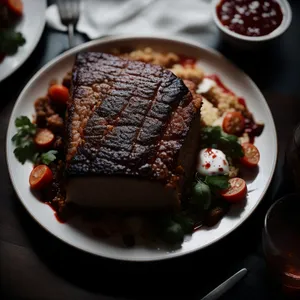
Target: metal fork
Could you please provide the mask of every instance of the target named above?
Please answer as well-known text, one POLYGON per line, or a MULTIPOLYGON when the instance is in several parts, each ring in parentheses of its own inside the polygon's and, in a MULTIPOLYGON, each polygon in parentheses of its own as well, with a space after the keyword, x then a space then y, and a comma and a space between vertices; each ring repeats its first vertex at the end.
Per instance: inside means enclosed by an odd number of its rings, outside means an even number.
POLYGON ((74 36, 74 29, 78 21, 80 12, 80 0, 56 0, 59 12, 60 17, 62 24, 68 27, 68 31, 69 47, 73 47, 74 43, 73 44, 74 36))

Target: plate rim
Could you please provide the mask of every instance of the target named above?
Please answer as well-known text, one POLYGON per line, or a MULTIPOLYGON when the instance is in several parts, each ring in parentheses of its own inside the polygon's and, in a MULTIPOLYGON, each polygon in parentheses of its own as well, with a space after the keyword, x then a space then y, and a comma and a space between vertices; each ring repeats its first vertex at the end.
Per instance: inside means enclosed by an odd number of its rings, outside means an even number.
POLYGON ((90 41, 79 45, 73 48, 68 50, 51 60, 34 74, 22 90, 15 103, 10 115, 6 135, 6 158, 10 179, 14 189, 20 201, 30 215, 38 224, 52 235, 68 245, 80 250, 98 257, 119 261, 137 262, 162 261, 176 258, 194 253, 205 249, 217 243, 229 235, 245 222, 254 212, 263 199, 270 185, 273 178, 278 159, 278 140, 276 128, 273 116, 269 106, 263 94, 251 78, 242 70, 218 51, 200 43, 189 39, 176 36, 172 37, 168 37, 164 35, 121 35, 111 36, 90 41), (68 56, 91 47, 111 42, 120 42, 133 39, 145 39, 165 41, 181 43, 203 49, 212 53, 235 67, 238 71, 242 73, 251 85, 262 98, 264 101, 262 102, 266 110, 270 117, 270 126, 274 136, 274 142, 276 146, 274 150, 274 158, 272 163, 270 175, 266 182, 266 183, 259 198, 247 215, 220 237, 200 248, 195 248, 187 250, 183 253, 179 252, 163 254, 153 258, 149 257, 140 257, 136 258, 126 257, 120 257, 114 254, 108 255, 99 254, 89 250, 85 247, 79 247, 69 241, 67 241, 62 237, 51 231, 51 229, 41 223, 31 212, 25 200, 23 201, 14 181, 13 176, 13 171, 10 162, 8 148, 11 141, 9 138, 8 134, 11 130, 14 123, 12 118, 24 95, 28 89, 40 75, 53 65, 68 56))
MULTIPOLYGON (((35 38, 29 49, 29 50, 27 53, 20 62, 13 67, 8 70, 8 72, 4 72, 4 76, 0 76, 0 83, 4 81, 4 80, 8 78, 20 68, 27 60, 31 55, 37 46, 40 40, 45 27, 46 21, 46 16, 47 0, 39 0, 42 5, 43 3, 44 8, 44 12, 42 16, 43 17, 42 26, 39 27, 39 29, 35 35, 35 38)), ((17 54, 18 53, 14 54, 17 55, 17 54)), ((0 66, 1 68, 1 64, 0 66)))

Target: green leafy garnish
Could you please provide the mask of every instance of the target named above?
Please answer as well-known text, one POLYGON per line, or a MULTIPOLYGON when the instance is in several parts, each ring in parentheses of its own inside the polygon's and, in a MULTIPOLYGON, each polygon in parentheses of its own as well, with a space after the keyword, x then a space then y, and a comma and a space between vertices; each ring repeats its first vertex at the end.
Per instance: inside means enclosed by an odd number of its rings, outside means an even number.
POLYGON ((173 216, 173 220, 177 223, 180 224, 181 227, 184 232, 184 233, 189 234, 193 232, 194 228, 194 220, 187 215, 183 213, 178 213, 173 216))
POLYGON ((16 142, 20 141, 20 138, 24 138, 23 137, 28 135, 32 136, 35 135, 36 131, 36 125, 32 123, 28 117, 26 116, 21 116, 15 119, 15 126, 17 127, 18 131, 13 138, 16 142))
POLYGON ((28 160, 34 163, 39 162, 47 165, 56 159, 56 154, 59 152, 55 150, 50 150, 45 153, 39 153, 35 146, 34 141, 34 137, 36 133, 37 129, 36 125, 31 122, 27 116, 21 116, 15 119, 15 125, 17 129, 17 133, 12 137, 12 141, 15 145, 14 153, 17 159, 23 164, 28 160))
POLYGON ((32 123, 31 122, 29 118, 25 116, 20 116, 22 117, 18 117, 15 121, 15 125, 17 128, 17 133, 12 137, 12 141, 13 141, 16 147, 14 151, 14 153, 17 159, 23 164, 24 164, 26 160, 35 161, 36 157, 35 153, 36 153, 33 141, 33 136, 35 135, 36 131, 36 125, 32 123))
POLYGON ((243 150, 241 145, 239 144, 238 139, 236 136, 227 134, 228 133, 223 132, 220 126, 206 126, 201 129, 201 133, 202 141, 204 147, 210 147, 219 149, 223 151, 226 155, 227 156, 233 158, 239 158, 244 156, 243 150))
POLYGON ((27 161, 25 160, 31 160, 29 161, 35 162, 34 160, 35 154, 35 150, 33 146, 31 145, 28 146, 20 147, 15 148, 14 153, 17 159, 23 164, 27 161))
POLYGON ((209 186, 211 190, 216 191, 221 190, 225 190, 229 188, 229 177, 225 175, 218 175, 214 176, 206 176, 205 181, 205 183, 209 186))
POLYGON ((210 141, 214 141, 218 140, 221 136, 221 127, 219 126, 206 126, 202 128, 201 131, 203 139, 203 141, 209 142, 210 141))
POLYGON ((1 30, 0 33, 0 53, 11 55, 16 53, 19 47, 24 45, 26 41, 22 34, 22 33, 7 29, 5 30, 1 30))
POLYGON ((47 165, 54 161, 56 158, 56 154, 59 152, 55 150, 49 150, 48 152, 44 153, 41 154, 40 158, 42 163, 47 165))
POLYGON ((177 223, 171 220, 170 220, 167 225, 163 227, 160 233, 160 235, 163 241, 170 244, 180 244, 183 242, 184 238, 184 232, 180 224, 177 223))
POLYGON ((211 191, 209 185, 201 181, 198 181, 193 188, 191 201, 194 205, 195 204, 200 208, 206 210, 208 209, 211 203, 211 191))
POLYGON ((169 244, 173 244, 173 245, 182 243, 182 242, 184 238, 185 230, 188 230, 188 228, 183 229, 186 225, 187 221, 183 219, 183 215, 181 211, 180 213, 173 214, 165 214, 157 215, 155 219, 155 223, 158 236, 165 242, 169 244), (183 227, 180 223, 184 223, 183 227))

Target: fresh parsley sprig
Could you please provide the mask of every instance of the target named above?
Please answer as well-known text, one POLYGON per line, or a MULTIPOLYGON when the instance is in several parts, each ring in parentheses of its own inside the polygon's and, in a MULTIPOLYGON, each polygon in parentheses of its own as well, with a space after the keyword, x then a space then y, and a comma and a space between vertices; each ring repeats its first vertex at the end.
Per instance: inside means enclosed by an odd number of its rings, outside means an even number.
POLYGON ((14 153, 17 159, 23 164, 24 164, 26 160, 34 161, 35 157, 35 152, 36 154, 35 147, 33 142, 33 138, 36 133, 37 128, 36 125, 31 122, 28 117, 24 116, 19 116, 21 117, 16 118, 15 123, 16 129, 17 127, 17 132, 12 138, 12 143, 13 141, 16 147, 14 151, 14 153))
POLYGON ((55 150, 49 150, 48 152, 44 153, 43 152, 40 156, 40 159, 42 163, 47 165, 54 161, 56 158, 56 154, 59 152, 55 150))
POLYGON ((26 41, 22 33, 14 31, 15 30, 5 29, 1 29, 0 32, 0 53, 2 53, 10 55, 14 54, 17 52, 18 48, 24 45, 26 41))
POLYGON ((17 133, 12 137, 12 141, 15 145, 14 153, 19 162, 23 164, 28 160, 34 163, 40 162, 47 165, 56 159, 56 154, 59 152, 55 150, 50 150, 44 153, 39 153, 35 146, 34 141, 34 137, 37 131, 37 126, 31 122, 27 116, 21 116, 15 119, 15 125, 17 129, 17 133))

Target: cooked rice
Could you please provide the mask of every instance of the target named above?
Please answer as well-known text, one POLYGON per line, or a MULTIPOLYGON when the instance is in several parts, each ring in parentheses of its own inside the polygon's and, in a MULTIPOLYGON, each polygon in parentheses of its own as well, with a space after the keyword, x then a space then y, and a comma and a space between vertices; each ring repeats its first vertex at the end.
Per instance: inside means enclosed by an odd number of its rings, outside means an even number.
POLYGON ((149 47, 147 47, 143 49, 138 49, 128 53, 123 53, 119 56, 129 59, 131 59, 141 61, 148 63, 158 64, 167 68, 170 67, 174 64, 179 62, 180 60, 179 56, 174 53, 171 52, 165 53, 158 52, 149 47))
POLYGON ((214 105, 203 97, 202 99, 201 116, 201 121, 207 126, 212 126, 219 118, 220 117, 218 108, 213 106, 214 105))
POLYGON ((203 70, 198 67, 194 67, 190 65, 183 66, 179 64, 174 64, 172 68, 170 68, 170 72, 171 71, 177 76, 183 79, 191 80, 197 84, 199 84, 203 79, 204 78, 204 74, 203 70))
POLYGON ((232 94, 225 92, 218 86, 214 86, 206 93, 204 95, 211 103, 219 109, 221 115, 222 114, 231 110, 242 111, 246 108, 238 102, 238 97, 232 94))

